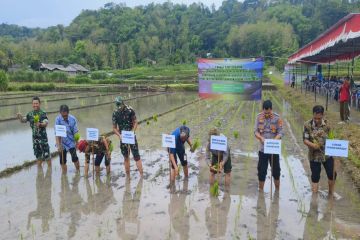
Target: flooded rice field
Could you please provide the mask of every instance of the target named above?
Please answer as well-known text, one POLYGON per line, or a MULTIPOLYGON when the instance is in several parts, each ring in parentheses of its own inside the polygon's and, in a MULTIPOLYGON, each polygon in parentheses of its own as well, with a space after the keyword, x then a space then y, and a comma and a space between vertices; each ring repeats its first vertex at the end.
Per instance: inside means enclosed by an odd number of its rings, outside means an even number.
MULTIPOLYGON (((17 120, 0 122, 0 143, 1 149, 6 149, 3 153, 0 162, 0 171, 13 166, 19 165, 27 161, 34 159, 32 146, 31 129, 28 124, 22 124, 17 120)), ((127 101, 136 111, 138 119, 150 117, 154 114, 168 110, 174 107, 185 103, 195 99, 195 95, 186 93, 177 95, 173 94, 163 94, 152 96, 155 93, 143 93, 139 95, 141 93, 119 93, 124 99, 138 97, 138 98, 127 101)), ((84 136, 87 127, 95 127, 99 128, 101 132, 107 132, 112 130, 112 121, 111 117, 115 106, 112 102, 115 96, 106 97, 106 101, 111 102, 109 104, 87 108, 72 110, 72 106, 76 104, 76 100, 71 100, 75 102, 74 104, 69 103, 70 111, 77 118, 81 135, 84 136)), ((47 131, 49 142, 51 152, 55 151, 54 124, 57 113, 48 114, 49 124, 47 131)), ((30 102, 22 112, 24 115, 32 109, 31 104, 31 97, 28 102, 30 102)), ((60 105, 65 103, 62 101, 57 102, 56 113, 60 105)))
MULTIPOLYGON (((141 157, 143 161, 144 175, 141 179, 132 159, 130 176, 126 177, 118 140, 113 137, 116 146, 112 156, 110 176, 106 176, 104 168, 100 177, 83 177, 84 154, 80 154, 81 172, 76 174, 72 163, 68 162, 68 174, 62 176, 58 158, 52 159, 52 168, 33 166, 0 180, 0 239, 360 239, 360 201, 359 194, 342 168, 338 166, 339 173, 334 198, 328 198, 326 175, 322 172, 320 193, 315 195, 311 193, 309 177, 310 173, 306 150, 302 142, 302 124, 304 120, 299 118, 295 110, 273 92, 265 92, 265 98, 273 99, 274 111, 283 115, 285 134, 281 159, 281 184, 280 191, 270 191, 270 177, 266 181, 264 192, 257 191, 257 156, 258 144, 253 134, 253 129, 255 117, 260 108, 260 102, 240 102, 220 100, 202 100, 158 118, 157 122, 151 121, 149 125, 141 124, 137 132, 141 157), (208 130, 216 124, 220 126, 222 132, 228 137, 232 155, 231 189, 227 190, 223 188, 224 177, 221 176, 219 197, 212 197, 209 192, 209 169, 204 159, 208 130), (187 124, 191 130, 191 138, 201 138, 202 147, 192 154, 187 147, 187 157, 189 164, 189 178, 184 180, 182 171, 176 182, 176 189, 172 192, 168 189, 169 179, 169 165, 167 151, 161 147, 161 134, 171 132, 180 125, 183 119, 187 119, 187 124), (239 139, 233 138, 233 131, 239 131, 239 139)), ((29 126, 20 124, 16 121, 0 123, 0 145, 3 149, 1 163, 2 169, 29 159, 33 159, 29 126)), ((142 119, 186 103, 197 98, 196 94, 175 93, 137 99, 127 102, 136 110, 138 119, 142 119)), ((79 120, 82 136, 86 127, 98 127, 102 133, 111 130, 111 116, 114 106, 110 104, 99 107, 76 110, 72 112, 79 120)), ((51 123, 48 132, 51 147, 54 151, 51 123)), ((50 122, 54 121, 55 115, 49 114, 50 122)))

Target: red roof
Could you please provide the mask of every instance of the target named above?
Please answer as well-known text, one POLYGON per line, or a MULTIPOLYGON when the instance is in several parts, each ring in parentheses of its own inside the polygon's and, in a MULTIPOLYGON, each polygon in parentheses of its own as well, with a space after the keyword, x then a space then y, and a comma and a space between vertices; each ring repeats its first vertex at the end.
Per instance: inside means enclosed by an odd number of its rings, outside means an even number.
POLYGON ((352 58, 360 55, 360 13, 352 13, 343 18, 338 22, 311 42, 300 49, 288 58, 288 63, 291 64, 297 62, 327 63, 337 61, 344 61, 351 60, 352 58))

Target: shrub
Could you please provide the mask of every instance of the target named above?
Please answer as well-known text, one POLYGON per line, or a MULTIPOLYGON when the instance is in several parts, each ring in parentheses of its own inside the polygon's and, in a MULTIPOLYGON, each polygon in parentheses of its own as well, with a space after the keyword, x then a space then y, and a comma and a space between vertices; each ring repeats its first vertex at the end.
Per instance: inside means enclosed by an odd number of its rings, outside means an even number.
POLYGON ((6 73, 2 70, 0 70, 0 91, 7 91, 8 87, 8 83, 9 81, 6 73))

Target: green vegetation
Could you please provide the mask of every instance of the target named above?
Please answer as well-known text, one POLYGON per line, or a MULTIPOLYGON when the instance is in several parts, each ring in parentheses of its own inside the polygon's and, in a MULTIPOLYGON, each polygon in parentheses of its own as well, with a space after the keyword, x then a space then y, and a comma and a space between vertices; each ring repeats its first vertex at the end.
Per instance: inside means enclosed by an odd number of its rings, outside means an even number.
POLYGON ((0 91, 6 91, 8 87, 8 78, 6 74, 3 70, 0 70, 0 91))
POLYGON ((182 125, 186 125, 187 124, 187 120, 185 119, 182 120, 182 125))
POLYGON ((74 138, 74 139, 77 143, 80 139, 80 133, 75 133, 74 138))
POLYGON ((39 115, 35 115, 34 118, 34 123, 38 123, 40 119, 39 115))
MULTIPOLYGON (((303 0, 295 1, 225 0, 218 9, 208 7, 201 3, 195 3, 188 6, 172 3, 168 1, 162 4, 152 4, 133 8, 127 7, 123 4, 108 3, 98 10, 84 10, 73 20, 69 26, 58 25, 42 29, 35 29, 5 24, 0 24, 0 68, 7 69, 13 64, 20 64, 37 69, 41 62, 64 64, 77 63, 88 67, 92 70, 124 69, 136 66, 167 65, 189 63, 194 63, 197 57, 203 57, 210 53, 214 57, 232 57, 267 56, 286 57, 290 54, 299 46, 305 45, 348 13, 360 11, 358 1, 341 1, 337 0, 319 1, 307 1, 303 0)), ((286 60, 279 58, 270 58, 269 63, 281 66, 286 60)), ((107 79, 104 73, 92 75, 92 80, 107 79)), ((145 77, 150 75, 144 72, 145 77)))
POLYGON ((330 130, 330 132, 328 134, 328 139, 335 139, 335 135, 334 130, 330 130))
POLYGON ((210 187, 210 191, 211 195, 215 197, 219 196, 219 184, 217 180, 215 180, 214 184, 210 187))
POLYGON ((239 132, 238 131, 234 131, 233 134, 234 138, 237 139, 239 138, 239 132))
POLYGON ((201 145, 200 139, 198 138, 197 137, 194 141, 193 146, 192 147, 194 151, 200 147, 201 145))
POLYGON ((157 122, 158 120, 158 115, 156 114, 152 116, 154 117, 153 118, 154 122, 157 122))
POLYGON ((114 146, 112 142, 111 142, 109 146, 109 151, 112 152, 113 152, 114 148, 114 146))

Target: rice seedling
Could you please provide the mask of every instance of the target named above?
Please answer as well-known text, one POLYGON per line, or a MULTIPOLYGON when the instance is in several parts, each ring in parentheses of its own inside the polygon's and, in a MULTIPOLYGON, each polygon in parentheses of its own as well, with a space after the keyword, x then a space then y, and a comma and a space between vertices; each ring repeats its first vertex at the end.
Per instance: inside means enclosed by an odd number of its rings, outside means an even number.
POLYGON ((97 232, 98 238, 100 238, 102 234, 102 231, 100 227, 99 227, 97 232))
POLYGON ((328 139, 335 139, 335 134, 333 130, 330 130, 328 134, 328 139))
POLYGON ((79 133, 75 133, 74 138, 74 139, 77 143, 80 139, 80 134, 79 133))
POLYGON ((156 123, 158 120, 158 115, 156 114, 154 116, 153 114, 153 119, 156 123))
POLYGON ((182 125, 186 125, 187 124, 187 120, 185 119, 182 120, 182 125))
POLYGON ((220 171, 219 166, 219 164, 217 163, 211 166, 211 168, 215 171, 217 172, 220 171))
POLYGON ((237 139, 238 139, 239 135, 239 132, 238 131, 234 131, 233 134, 234 138, 237 139))
POLYGON ((148 119, 146 122, 147 125, 150 125, 150 123, 148 119))
POLYGON ((32 238, 35 239, 35 236, 36 234, 34 225, 32 224, 31 226, 32 238))
POLYGON ((194 151, 200 147, 201 145, 200 139, 198 138, 196 138, 194 142, 192 147, 194 151))
POLYGON ((217 120, 215 124, 215 126, 219 128, 219 126, 220 128, 222 124, 220 120, 217 120))
POLYGON ((38 123, 40 120, 40 116, 39 115, 35 115, 34 118, 34 123, 38 123))
POLYGON ((114 148, 114 147, 113 143, 110 143, 109 147, 109 151, 112 152, 113 152, 114 148))
POLYGON ((210 187, 210 191, 211 195, 215 197, 219 196, 219 184, 217 180, 216 180, 212 186, 210 187))

